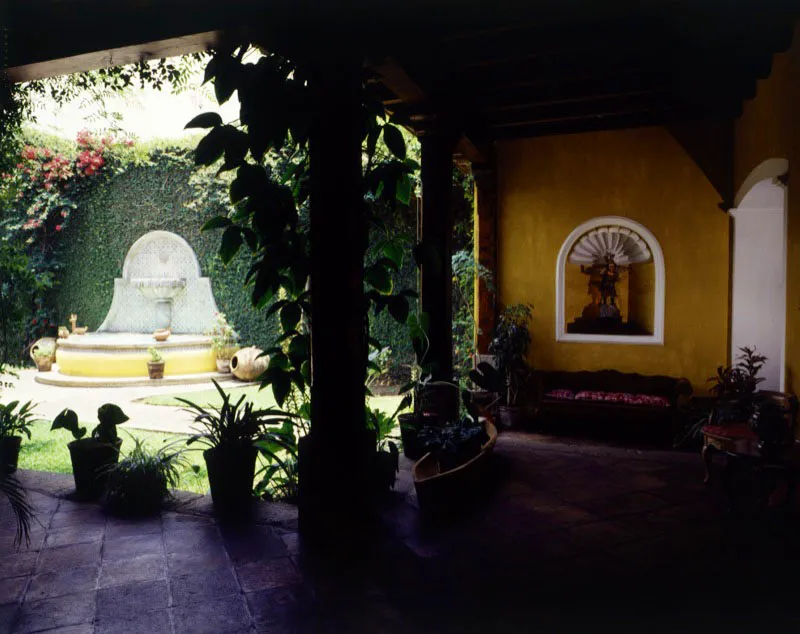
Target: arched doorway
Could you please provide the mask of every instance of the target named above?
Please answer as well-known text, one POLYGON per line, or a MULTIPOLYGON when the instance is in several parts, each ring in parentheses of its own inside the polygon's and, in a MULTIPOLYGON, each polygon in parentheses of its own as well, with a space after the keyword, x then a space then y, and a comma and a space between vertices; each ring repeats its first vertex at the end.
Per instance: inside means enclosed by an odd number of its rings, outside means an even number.
POLYGON ((788 172, 788 162, 781 159, 771 159, 761 164, 748 176, 736 197, 736 208, 729 210, 733 220, 733 237, 731 337, 731 356, 734 360, 742 346, 755 346, 759 352, 768 358, 761 375, 765 380, 759 388, 783 391, 785 379, 786 290, 786 248, 787 244, 785 188, 778 178, 788 172))

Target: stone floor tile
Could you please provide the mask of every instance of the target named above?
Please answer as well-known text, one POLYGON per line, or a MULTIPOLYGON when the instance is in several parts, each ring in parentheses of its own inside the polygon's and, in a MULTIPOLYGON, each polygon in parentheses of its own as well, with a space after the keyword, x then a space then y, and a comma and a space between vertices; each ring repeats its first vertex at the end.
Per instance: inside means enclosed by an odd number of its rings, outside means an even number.
POLYGON ((105 618, 98 618, 95 623, 94 634, 173 634, 173 628, 169 610, 163 609, 155 611, 144 612, 123 619, 105 618))
POLYGON ((231 527, 223 529, 223 537, 227 551, 231 559, 235 564, 267 560, 273 558, 285 557, 289 554, 284 543, 269 527, 254 525, 231 527))
POLYGON ((164 579, 155 581, 139 582, 103 588, 97 591, 97 602, 96 623, 103 623, 107 620, 136 618, 140 613, 168 608, 169 596, 167 583, 164 579))
POLYGON ((587 501, 583 505, 594 514, 603 519, 611 518, 630 514, 653 511, 665 507, 668 503, 659 497, 643 492, 634 492, 629 494, 596 500, 587 501))
POLYGON ((72 544, 96 542, 103 540, 105 529, 103 525, 74 525, 55 529, 48 531, 45 543, 45 548, 51 548, 72 544))
POLYGON ((106 518, 97 506, 91 506, 87 508, 81 508, 77 510, 63 510, 59 509, 52 518, 50 522, 50 529, 56 529, 71 526, 104 526, 106 522, 106 518))
POLYGON ((623 528, 608 522, 594 522, 596 523, 582 525, 566 529, 567 534, 572 538, 578 547, 592 550, 605 548, 634 538, 634 536, 623 528))
POLYGON ((565 504, 560 506, 548 507, 538 507, 537 514, 541 516, 548 522, 559 527, 568 527, 593 522, 598 520, 597 516, 576 506, 565 504))
POLYGON ((101 542, 93 542, 95 543, 75 544, 54 548, 44 549, 41 553, 36 569, 37 573, 55 570, 63 570, 69 568, 80 567, 99 564, 101 544, 101 542))
POLYGON ((294 627, 299 628, 311 620, 317 610, 317 606, 306 586, 302 584, 294 584, 294 585, 268 589, 246 594, 247 601, 256 626, 261 631, 270 631, 270 626, 281 632, 280 627, 294 627))
POLYGON ((0 553, 8 553, 32 551, 38 551, 43 547, 46 534, 46 530, 40 527, 34 525, 29 532, 29 543, 26 543, 23 539, 18 550, 17 548, 15 531, 16 527, 11 527, 7 529, 0 528, 0 532, 3 536, 0 539, 0 553))
POLYGON ((35 575, 31 578, 30 585, 25 597, 26 601, 53 598, 69 594, 88 592, 95 590, 98 576, 98 567, 94 565, 60 570, 53 570, 35 575))
POLYGON ((163 539, 161 533, 151 534, 139 535, 114 539, 106 539, 103 548, 103 562, 130 559, 145 555, 164 555, 164 550, 163 539))
POLYGON ((0 631, 5 633, 12 632, 12 629, 17 617, 20 608, 18 604, 14 603, 15 604, 8 604, 0 605, 0 631))
POLYGON ((214 570, 202 571, 185 575, 171 577, 169 583, 172 596, 172 605, 175 606, 201 602, 207 600, 240 593, 240 587, 234 572, 228 568, 221 568, 214 570))
POLYGON ((102 588, 142 581, 150 581, 166 578, 167 569, 166 556, 157 554, 155 555, 144 555, 130 559, 123 559, 111 561, 105 561, 101 564, 98 584, 98 588, 102 588))
POLYGON ((22 605, 14 632, 20 634, 54 629, 60 627, 85 624, 91 622, 94 615, 96 595, 94 591, 82 593, 66 595, 55 598, 35 601, 27 601, 22 605))
POLYGON ((166 532, 178 530, 182 530, 188 527, 207 526, 215 526, 215 520, 210 517, 193 515, 180 513, 169 512, 162 515, 162 523, 163 527, 166 532))
POLYGON ((248 631, 252 628, 252 619, 245 605, 244 596, 238 595, 204 601, 200 603, 184 605, 173 608, 173 620, 176 634, 231 634, 248 631))
POLYGON ((27 585, 29 580, 27 576, 9 578, 0 580, 0 605, 10 604, 19 602, 27 585))
POLYGON ((13 552, 10 553, 2 552, 0 558, 0 579, 25 575, 28 575, 32 573, 39 557, 39 551, 33 551, 13 552))
POLYGON ((297 584, 301 579, 299 572, 290 559, 286 557, 259 562, 254 562, 237 566, 236 571, 243 590, 247 592, 297 584))
POLYGON ((287 549, 288 554, 292 556, 297 555, 301 551, 302 545, 301 539, 299 534, 295 532, 291 533, 285 533, 280 536, 281 539, 284 543, 287 549))
POLYGON ((188 553, 198 552, 210 550, 222 550, 224 547, 222 537, 218 528, 214 526, 205 526, 200 525, 187 527, 183 530, 178 530, 166 532, 164 536, 166 551, 168 553, 175 553, 179 552, 188 553))
POLYGON ((157 533, 161 532, 162 526, 160 517, 141 519, 142 520, 108 517, 106 523, 106 535, 107 539, 113 539, 157 533))
POLYGON ((167 555, 168 572, 169 576, 177 576, 204 571, 231 567, 231 563, 227 555, 224 551, 185 553, 171 553, 167 555))
POLYGON ((41 634, 95 634, 95 629, 93 623, 86 623, 84 624, 61 627, 49 630, 41 634))

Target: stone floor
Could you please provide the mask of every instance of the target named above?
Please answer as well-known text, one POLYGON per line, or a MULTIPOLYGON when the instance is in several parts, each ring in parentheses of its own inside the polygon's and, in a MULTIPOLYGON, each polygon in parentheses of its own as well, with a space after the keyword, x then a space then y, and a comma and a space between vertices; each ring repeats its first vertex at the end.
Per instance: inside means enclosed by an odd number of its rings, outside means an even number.
MULTIPOLYGON (((701 462, 696 454, 566 444, 527 434, 505 432, 499 439, 491 466, 492 490, 465 515, 433 523, 419 516, 408 464, 404 463, 396 490, 382 508, 383 526, 350 558, 332 560, 307 552, 297 534, 295 511, 285 505, 261 504, 256 521, 234 528, 214 522, 207 498, 181 495, 173 509, 152 520, 133 522, 104 516, 97 507, 67 500, 68 478, 24 472, 40 521, 29 548, 14 553, 11 536, 0 540, 0 632, 114 633, 341 632, 389 633, 512 632, 797 632, 798 523, 795 518, 754 510, 746 494, 733 513, 718 487, 703 488, 701 462)), ((1 506, 0 525, 7 536, 11 525, 8 511, 1 506)))

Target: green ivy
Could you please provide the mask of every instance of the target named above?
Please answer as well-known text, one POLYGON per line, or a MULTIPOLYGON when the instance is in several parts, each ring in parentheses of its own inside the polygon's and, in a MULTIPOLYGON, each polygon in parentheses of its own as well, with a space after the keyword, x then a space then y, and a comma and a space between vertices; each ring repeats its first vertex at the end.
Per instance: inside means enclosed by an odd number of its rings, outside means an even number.
MULTIPOLYGON (((78 208, 63 236, 62 269, 56 294, 58 321, 65 324, 70 313, 77 313, 80 323, 94 330, 100 325, 108 312, 113 294, 114 278, 120 277, 125 256, 132 244, 145 233, 156 230, 171 231, 185 238, 198 255, 203 275, 210 278, 217 305, 235 326, 244 343, 267 347, 276 338, 277 326, 274 316, 265 317, 265 312, 252 310, 249 291, 242 286, 250 263, 244 251, 225 266, 218 257, 218 236, 200 231, 202 224, 219 213, 211 201, 206 207, 196 206, 196 191, 190 180, 195 170, 186 150, 163 148, 153 150, 147 164, 132 165, 101 183, 78 201, 78 208)), ((208 187, 218 187, 209 179, 208 187)))

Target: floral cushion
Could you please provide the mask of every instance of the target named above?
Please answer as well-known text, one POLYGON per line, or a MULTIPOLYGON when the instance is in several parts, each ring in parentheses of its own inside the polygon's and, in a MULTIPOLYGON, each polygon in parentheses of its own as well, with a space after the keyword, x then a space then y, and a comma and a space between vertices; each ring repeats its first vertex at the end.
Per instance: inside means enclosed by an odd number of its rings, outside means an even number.
POLYGON ((575 393, 573 390, 565 389, 555 389, 546 393, 545 396, 547 398, 563 400, 575 400, 575 393))
POLYGON ((621 403, 628 405, 639 405, 651 407, 670 407, 670 402, 667 397, 643 394, 636 394, 617 392, 591 391, 579 391, 575 396, 575 400, 584 400, 610 402, 621 403))

